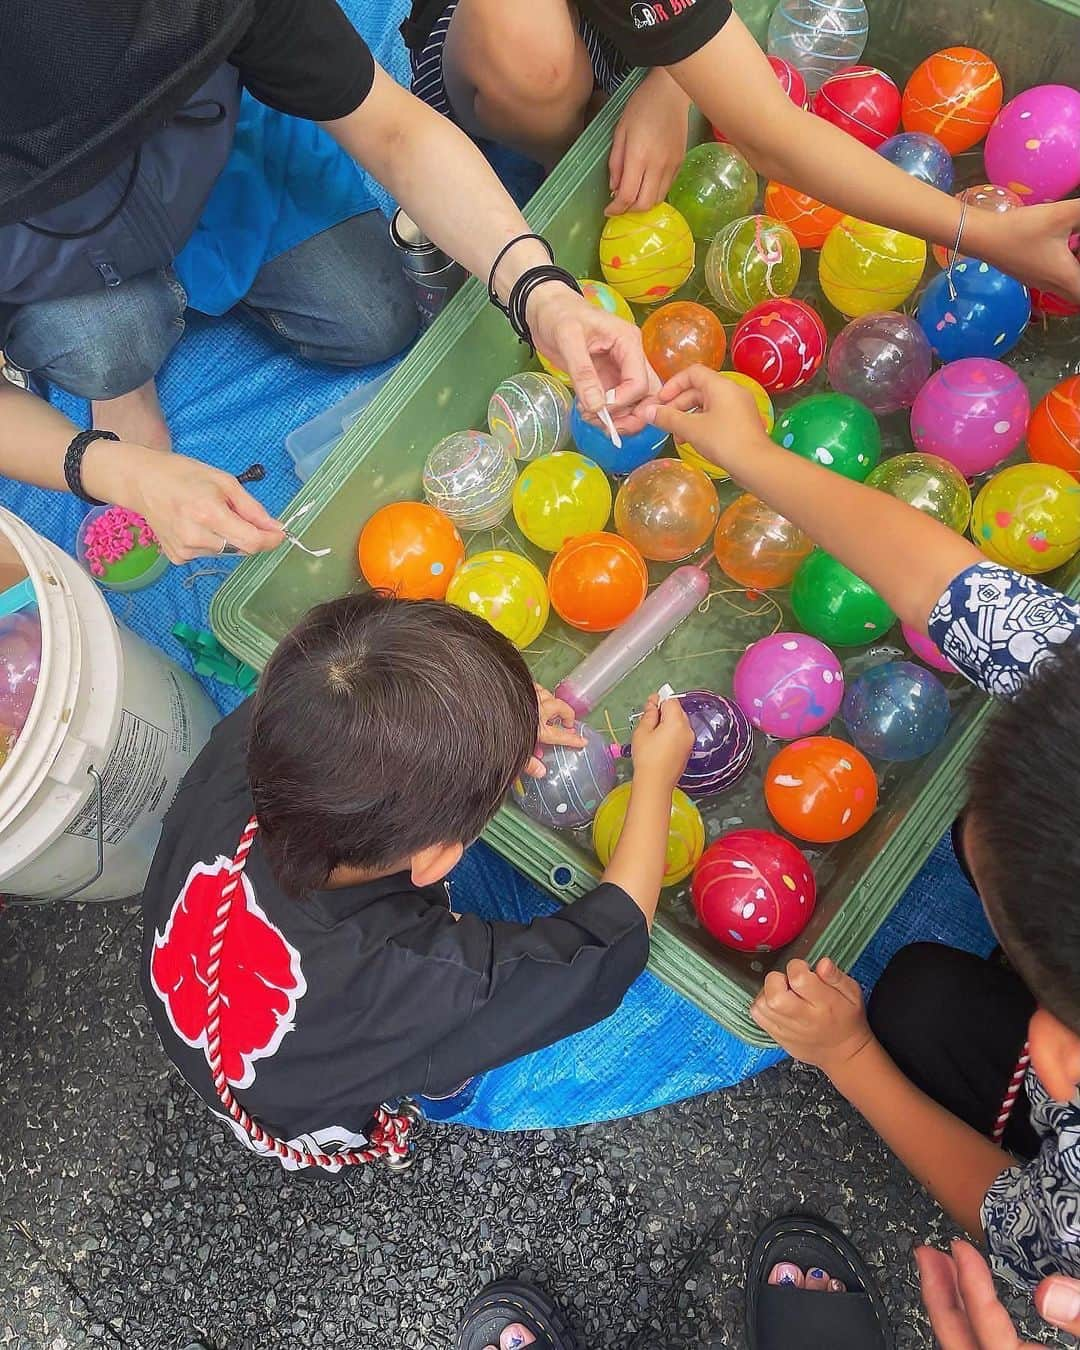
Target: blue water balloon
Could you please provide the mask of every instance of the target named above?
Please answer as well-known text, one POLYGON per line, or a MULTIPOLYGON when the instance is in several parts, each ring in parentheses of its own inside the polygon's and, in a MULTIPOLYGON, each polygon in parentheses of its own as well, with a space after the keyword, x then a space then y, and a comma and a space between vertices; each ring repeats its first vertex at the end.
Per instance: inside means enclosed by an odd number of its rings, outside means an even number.
POLYGON ((624 476, 658 455, 668 440, 668 435, 658 428, 650 425, 633 434, 621 433, 622 448, 616 448, 603 426, 586 421, 576 404, 571 412, 570 423, 571 436, 577 449, 613 475, 624 476))
POLYGON ((943 272, 934 278, 922 294, 916 316, 936 355, 945 363, 974 356, 1000 359, 1018 343, 1030 319, 1030 296, 1025 286, 986 263, 967 258, 953 267, 951 288, 949 273, 943 272))
POLYGON ((908 174, 945 192, 952 191, 955 174, 953 160, 948 150, 937 138, 927 133, 915 132, 904 132, 891 137, 878 148, 878 153, 908 174))
POLYGON ((913 662, 898 660, 872 667, 849 683, 841 709, 841 715, 857 747, 869 756, 891 761, 907 761, 926 755, 936 748, 947 732, 950 719, 950 705, 945 687, 936 675, 913 662))

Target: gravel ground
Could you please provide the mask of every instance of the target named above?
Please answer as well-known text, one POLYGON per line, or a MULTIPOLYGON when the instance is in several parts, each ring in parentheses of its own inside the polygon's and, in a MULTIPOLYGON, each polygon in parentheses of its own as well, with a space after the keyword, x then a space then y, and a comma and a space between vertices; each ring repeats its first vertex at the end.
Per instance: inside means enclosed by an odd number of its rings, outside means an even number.
POLYGON ((932 1345, 918 1302, 910 1251, 913 1241, 948 1237, 949 1223, 815 1071, 786 1063, 739 1087, 630 1120, 566 1131, 493 1136, 424 1126, 417 1165, 396 1178, 382 1167, 355 1170, 344 1182, 284 1180, 272 1164, 247 1157, 225 1137, 164 1061, 136 988, 138 925, 132 907, 71 905, 8 909, 0 918, 0 1345, 61 1350, 75 1345, 180 1350, 197 1340, 210 1350, 446 1350, 467 1297, 496 1275, 519 1274, 559 1294, 586 1350, 679 1350, 700 1345, 706 1330, 721 1328, 724 1345, 741 1346, 741 1271, 762 1222, 797 1207, 812 1209, 845 1227, 880 1272, 901 1348, 932 1345))

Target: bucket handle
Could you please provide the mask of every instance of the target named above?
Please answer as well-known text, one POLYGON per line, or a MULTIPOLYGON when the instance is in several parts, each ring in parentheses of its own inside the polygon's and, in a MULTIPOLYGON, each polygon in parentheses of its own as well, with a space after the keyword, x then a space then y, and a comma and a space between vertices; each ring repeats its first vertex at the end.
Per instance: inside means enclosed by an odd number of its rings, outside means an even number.
POLYGON ((95 786, 95 804, 97 819, 97 829, 96 836, 97 858, 96 870, 91 878, 64 894, 51 898, 51 902, 64 901, 73 898, 86 888, 93 884, 102 876, 104 869, 104 831, 103 786, 102 776, 92 764, 87 769, 87 774, 93 778, 95 786))

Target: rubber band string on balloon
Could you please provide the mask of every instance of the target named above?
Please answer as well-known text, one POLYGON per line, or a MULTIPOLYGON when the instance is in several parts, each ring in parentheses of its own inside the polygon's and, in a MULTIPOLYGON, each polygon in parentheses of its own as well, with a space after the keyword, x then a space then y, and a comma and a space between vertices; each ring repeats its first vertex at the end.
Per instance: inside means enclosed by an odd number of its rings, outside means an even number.
POLYGON ((207 993, 206 1055, 217 1096, 233 1120, 253 1144, 301 1167, 368 1164, 384 1157, 393 1168, 407 1165, 412 1115, 403 1111, 394 1112, 383 1106, 376 1109, 369 1147, 361 1150, 349 1150, 332 1154, 310 1153, 277 1138, 262 1128, 244 1109, 232 1094, 222 1064, 220 974, 221 955, 236 893, 259 828, 257 820, 253 815, 242 833, 234 858, 228 866, 215 916, 208 956, 207 993))

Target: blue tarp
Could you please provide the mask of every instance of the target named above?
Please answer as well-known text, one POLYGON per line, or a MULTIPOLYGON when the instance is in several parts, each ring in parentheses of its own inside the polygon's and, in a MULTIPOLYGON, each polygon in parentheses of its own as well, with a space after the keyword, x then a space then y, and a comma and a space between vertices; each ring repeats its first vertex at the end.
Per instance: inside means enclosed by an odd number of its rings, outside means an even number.
MULTIPOLYGON (((449 1118, 481 1128, 506 1129, 562 1126, 638 1112, 678 1099, 738 1082, 780 1057, 742 1044, 648 973, 631 990, 619 1012, 599 1026, 487 1076, 449 1118)), ((267 466, 268 478, 253 489, 272 512, 279 513, 298 487, 283 446, 285 435, 377 371, 340 373, 299 363, 235 317, 215 320, 189 315, 189 331, 162 371, 159 387, 177 449, 237 473, 255 460, 267 466)), ((945 841, 857 966, 858 977, 869 986, 898 947, 914 939, 936 939, 986 953, 993 941, 976 898, 960 874, 945 841)), ((172 570, 149 591, 108 598, 118 618, 184 665, 188 661, 169 634, 178 620, 205 629, 211 596, 235 562, 220 558, 172 570)), ((475 847, 455 875, 455 904, 489 915, 525 920, 555 905, 483 846, 475 847)), ((84 508, 68 497, 4 483, 3 502, 49 538, 70 551, 84 508)), ((407 60, 396 30, 407 8, 403 0, 387 5, 368 0, 344 0, 344 5, 384 65, 399 79, 407 79, 407 60)), ((239 695, 212 681, 206 687, 223 712, 236 705, 239 695)), ((56 402, 86 426, 86 406, 59 396, 56 402)), ((384 210, 390 205, 384 191, 376 184, 367 185, 384 210)))

